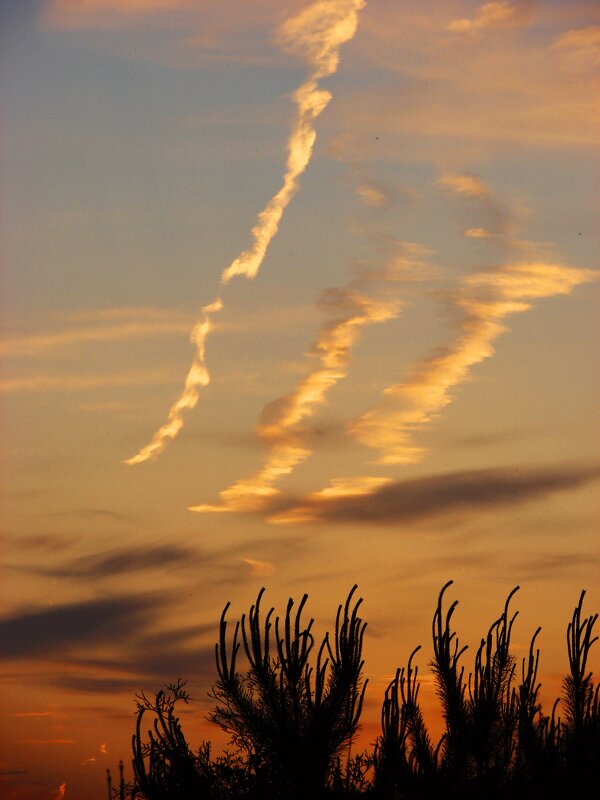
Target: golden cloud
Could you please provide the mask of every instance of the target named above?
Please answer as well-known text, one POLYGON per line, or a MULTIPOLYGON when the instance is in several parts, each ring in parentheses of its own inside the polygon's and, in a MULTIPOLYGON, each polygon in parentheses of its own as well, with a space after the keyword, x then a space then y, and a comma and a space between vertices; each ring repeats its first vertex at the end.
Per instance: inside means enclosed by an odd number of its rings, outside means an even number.
POLYGON ((473 18, 467 18, 455 19, 448 24, 447 29, 454 33, 469 33, 478 32, 490 28, 506 27, 514 22, 517 10, 515 6, 505 0, 494 0, 496 1, 486 3, 479 8, 473 18))
POLYGON ((558 52, 562 60, 563 65, 570 71, 581 72, 597 69, 600 65, 600 26, 590 26, 583 28, 570 30, 558 36, 553 45, 553 49, 558 52))
POLYGON ((149 321, 124 323, 110 326, 73 328, 56 332, 18 336, 9 336, 0 342, 0 354, 6 357, 33 357, 48 351, 53 351, 84 344, 122 341, 183 333, 189 331, 189 323, 169 321, 149 321))
POLYGON ((531 309, 532 300, 570 293, 576 285, 599 279, 600 273, 586 269, 576 269, 549 263, 525 263, 507 265, 497 270, 478 273, 465 278, 451 299, 464 312, 457 337, 414 366, 405 381, 389 386, 384 392, 384 403, 379 407, 366 412, 348 426, 350 435, 363 444, 380 452, 378 462, 384 464, 405 464, 420 461, 426 451, 413 442, 413 433, 426 425, 453 399, 452 390, 469 378, 472 367, 494 354, 494 340, 506 330, 503 321, 507 316, 531 309))
POLYGON ((272 575, 275 570, 275 567, 273 563, 268 561, 264 561, 248 558, 244 558, 243 560, 248 566, 251 575, 259 577, 266 577, 272 575))
POLYGON ((163 370, 138 370, 125 373, 108 373, 81 375, 37 375, 25 377, 0 380, 0 394, 51 392, 83 392, 108 387, 142 386, 166 384, 172 380, 171 376, 163 370))
POLYGON ((265 407, 257 431, 269 448, 269 453, 261 469, 247 479, 242 479, 220 493, 222 506, 204 504, 192 507, 191 511, 208 512, 227 510, 244 511, 256 510, 271 500, 278 492, 273 486, 276 481, 289 474, 297 464, 306 459, 311 453, 305 435, 298 427, 303 420, 312 415, 317 407, 324 403, 327 392, 339 381, 346 377, 351 352, 363 327, 370 324, 383 322, 398 315, 400 308, 399 302, 387 300, 376 301, 348 289, 328 290, 323 304, 330 313, 343 312, 343 316, 328 323, 320 331, 311 351, 319 358, 319 366, 300 381, 294 392, 282 397, 265 407))
POLYGON ((463 174, 443 174, 438 182, 442 186, 448 188, 457 194, 481 199, 489 197, 489 190, 483 181, 476 176, 463 174))
MULTIPOLYGON (((358 22, 358 13, 364 4, 363 0, 317 0, 299 14, 285 22, 279 30, 278 37, 282 47, 302 54, 311 66, 309 77, 292 95, 297 107, 291 135, 288 140, 288 156, 282 186, 259 214, 257 224, 251 229, 252 245, 237 257, 221 274, 221 284, 226 285, 234 276, 241 275, 251 280, 256 276, 263 262, 270 243, 277 232, 283 213, 299 187, 299 179, 309 163, 316 138, 314 122, 330 101, 332 95, 319 87, 318 80, 334 73, 338 64, 339 47, 354 36, 358 22)), ((196 344, 197 353, 186 378, 183 392, 169 410, 166 423, 155 433, 151 442, 123 463, 135 465, 157 457, 169 441, 175 438, 183 426, 182 412, 194 408, 199 398, 199 389, 209 384, 210 377, 205 360, 206 341, 211 328, 211 316, 223 308, 223 300, 219 297, 203 309, 203 317, 193 329, 192 338, 196 344)))

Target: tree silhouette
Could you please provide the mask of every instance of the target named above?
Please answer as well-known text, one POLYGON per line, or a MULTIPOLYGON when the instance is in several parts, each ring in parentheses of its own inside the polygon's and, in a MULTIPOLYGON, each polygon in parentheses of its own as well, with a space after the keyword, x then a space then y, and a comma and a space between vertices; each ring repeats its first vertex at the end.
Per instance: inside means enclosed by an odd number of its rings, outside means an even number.
POLYGON ((362 599, 354 601, 355 585, 343 605, 338 606, 333 644, 327 632, 319 646, 314 667, 308 661, 316 643, 312 634, 313 618, 304 626, 302 615, 308 596, 304 595, 295 613, 293 600, 289 599, 284 620, 277 616, 273 625, 274 608, 270 609, 262 622, 260 607, 264 589, 260 591, 256 603, 236 626, 231 642, 227 642, 227 603, 221 618, 219 643, 216 647, 218 679, 211 693, 218 704, 210 717, 248 757, 258 778, 265 788, 275 790, 277 797, 304 798, 321 796, 336 758, 352 741, 356 733, 367 682, 362 680, 362 647, 366 623, 357 615, 362 599), (236 670, 241 645, 249 666, 244 675, 236 670))

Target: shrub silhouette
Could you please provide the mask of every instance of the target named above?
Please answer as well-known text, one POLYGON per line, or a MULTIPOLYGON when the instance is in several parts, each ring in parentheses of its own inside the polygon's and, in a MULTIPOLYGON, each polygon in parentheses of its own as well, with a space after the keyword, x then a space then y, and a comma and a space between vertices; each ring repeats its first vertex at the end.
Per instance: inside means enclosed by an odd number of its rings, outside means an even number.
POLYGON ((296 611, 290 598, 284 618, 274 617, 273 607, 262 617, 261 605, 264 589, 228 637, 227 604, 221 617, 219 641, 215 649, 218 678, 210 694, 217 703, 209 718, 227 733, 235 750, 213 758, 207 742, 194 753, 184 739, 175 705, 189 699, 181 680, 149 700, 143 693, 138 696, 138 719, 133 741, 134 784, 113 790, 113 796, 153 800, 252 800, 372 797, 378 800, 425 800, 439 797, 484 800, 579 797, 600 779, 600 689, 593 684, 588 662, 598 615, 583 617, 583 591, 567 627, 568 675, 564 678, 560 718, 558 699, 548 717, 540 709, 538 671, 540 652, 535 644, 541 628, 536 629, 519 670, 510 649, 512 629, 517 613, 509 610, 518 586, 509 593, 501 613, 480 641, 468 676, 463 662, 467 646, 461 646, 452 621, 458 602, 445 603, 451 580, 440 590, 432 624, 433 655, 430 664, 444 719, 444 731, 438 744, 433 745, 419 702, 419 671, 414 660, 421 647, 414 648, 405 667, 399 668, 385 691, 381 715, 381 731, 372 751, 349 758, 348 751, 357 731, 367 682, 363 677, 362 645, 366 624, 358 614, 362 599, 354 600, 356 585, 338 610, 333 638, 326 634, 318 647, 314 664, 309 661, 315 647, 312 618, 305 626, 301 618, 308 598, 304 595, 296 611), (143 738, 142 722, 148 713, 154 716, 153 726, 143 738), (244 659, 244 672, 237 666, 244 659))
POLYGON ((313 618, 304 626, 301 616, 308 597, 304 595, 294 615, 294 600, 289 600, 284 621, 276 616, 273 637, 272 607, 261 622, 260 605, 264 589, 259 593, 256 603, 236 625, 230 647, 227 642, 227 604, 221 618, 219 643, 216 647, 218 679, 211 694, 219 703, 209 718, 230 735, 233 744, 246 754, 266 792, 269 787, 276 787, 278 797, 317 798, 322 794, 336 757, 350 744, 356 733, 367 682, 362 680, 362 645, 366 624, 358 615, 361 598, 353 604, 354 586, 343 605, 338 606, 333 645, 327 632, 318 649, 314 668, 308 661, 315 644, 312 632, 313 618), (237 656, 240 649, 240 630, 243 649, 250 666, 244 676, 236 671, 237 656))

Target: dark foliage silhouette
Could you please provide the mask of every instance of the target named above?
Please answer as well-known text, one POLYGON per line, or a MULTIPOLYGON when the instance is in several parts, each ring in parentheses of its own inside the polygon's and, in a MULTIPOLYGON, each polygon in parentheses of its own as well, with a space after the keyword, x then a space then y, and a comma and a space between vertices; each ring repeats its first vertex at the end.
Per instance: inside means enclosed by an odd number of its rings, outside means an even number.
POLYGON ((442 711, 445 729, 438 744, 432 743, 419 702, 419 669, 415 662, 421 646, 413 650, 405 667, 399 668, 384 693, 380 732, 371 751, 349 757, 357 730, 367 682, 363 677, 362 645, 366 624, 358 614, 362 599, 355 600, 356 585, 338 609, 333 637, 326 634, 317 649, 312 631, 314 621, 303 622, 306 594, 296 609, 290 598, 284 618, 274 617, 274 608, 262 615, 262 589, 255 603, 228 635, 228 603, 223 611, 215 653, 218 678, 210 694, 217 703, 208 718, 228 733, 233 750, 213 758, 209 742, 193 752, 187 743, 176 715, 176 704, 190 700, 180 680, 149 700, 142 692, 138 697, 138 719, 133 741, 134 782, 112 790, 112 797, 131 800, 269 800, 372 797, 376 800, 406 800, 436 798, 488 800, 583 797, 600 779, 600 689, 593 684, 589 661, 598 614, 583 617, 583 591, 567 628, 568 672, 561 697, 546 716, 540 705, 538 627, 519 669, 510 649, 513 625, 518 614, 509 610, 518 586, 509 593, 500 616, 490 626, 474 654, 472 670, 466 673, 464 662, 467 647, 461 645, 452 621, 458 602, 445 603, 451 580, 441 589, 432 622, 433 658, 429 661, 442 711), (148 714, 154 719, 146 734, 141 727, 148 714))
POLYGON ((211 694, 219 703, 209 718, 230 735, 233 744, 246 754, 265 793, 270 786, 277 787, 277 797, 318 797, 323 791, 336 758, 351 742, 357 730, 366 684, 362 679, 362 645, 366 625, 358 615, 361 599, 353 603, 355 586, 337 612, 333 645, 326 633, 318 649, 314 668, 308 661, 315 644, 312 632, 313 618, 305 627, 301 617, 308 597, 304 595, 295 614, 293 600, 289 600, 284 621, 276 616, 273 637, 272 607, 261 622, 261 591, 256 602, 237 624, 229 648, 227 640, 226 606, 221 619, 219 643, 216 647, 218 679, 211 694), (243 651, 250 666, 244 676, 236 671, 237 656, 240 649, 240 631, 243 651))

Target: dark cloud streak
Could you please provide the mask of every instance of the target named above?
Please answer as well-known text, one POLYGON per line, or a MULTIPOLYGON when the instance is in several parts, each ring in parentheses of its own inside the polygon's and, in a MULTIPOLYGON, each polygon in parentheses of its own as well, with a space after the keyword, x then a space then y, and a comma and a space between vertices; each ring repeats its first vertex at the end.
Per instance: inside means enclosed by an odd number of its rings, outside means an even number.
POLYGON ((472 512, 488 508, 500 507, 542 498, 555 492, 576 489, 600 477, 600 466, 574 468, 560 467, 539 469, 497 468, 475 471, 463 471, 390 483, 377 488, 371 493, 344 494, 339 496, 309 495, 296 502, 290 499, 272 510, 272 521, 293 522, 296 514, 299 521, 338 523, 372 523, 384 525, 418 521, 455 512, 472 512))
POLYGON ((17 613, 0 620, 0 652, 5 659, 16 659, 29 658, 42 655, 48 657, 64 654, 66 648, 115 641, 130 634, 131 630, 140 628, 148 623, 155 608, 164 604, 165 600, 160 594, 148 596, 105 598, 17 613))
POLYGON ((79 577, 102 578, 150 569, 168 567, 197 562, 201 557, 193 549, 174 545, 166 544, 150 548, 146 547, 116 549, 76 559, 63 566, 35 566, 27 569, 35 574, 59 578, 75 578, 79 577))

